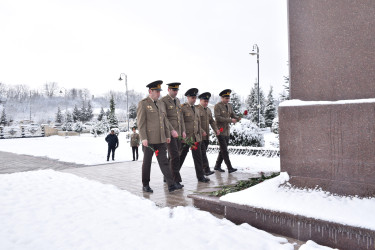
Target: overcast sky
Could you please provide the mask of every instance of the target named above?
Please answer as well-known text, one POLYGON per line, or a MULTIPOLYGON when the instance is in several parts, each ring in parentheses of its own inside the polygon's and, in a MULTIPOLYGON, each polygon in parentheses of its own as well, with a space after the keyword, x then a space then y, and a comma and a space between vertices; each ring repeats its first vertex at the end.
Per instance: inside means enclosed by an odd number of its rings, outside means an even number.
POLYGON ((258 44, 260 51, 260 85, 267 93, 270 85, 274 87, 276 98, 282 90, 284 82, 283 76, 288 75, 288 58, 287 13, 286 0, 232 0, 112 0, 0 0, 0 82, 11 85, 18 84, 26 84, 34 88, 40 87, 47 82, 57 82, 60 87, 70 88, 74 87, 90 89, 92 93, 98 94, 113 90, 119 91, 125 90, 124 83, 118 81, 120 72, 128 74, 128 88, 146 92, 145 85, 155 80, 162 80, 166 83, 178 81, 182 83, 180 94, 190 88, 195 87, 202 92, 208 91, 215 94, 226 88, 230 88, 243 96, 248 95, 257 77, 256 56, 248 55, 254 44, 258 44))

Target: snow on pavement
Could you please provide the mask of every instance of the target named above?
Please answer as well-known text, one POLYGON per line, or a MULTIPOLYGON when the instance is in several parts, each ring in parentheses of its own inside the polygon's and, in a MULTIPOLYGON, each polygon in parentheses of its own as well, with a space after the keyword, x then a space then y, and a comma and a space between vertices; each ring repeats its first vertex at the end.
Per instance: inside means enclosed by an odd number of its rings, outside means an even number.
POLYGON ((236 193, 231 193, 221 197, 221 200, 280 212, 284 212, 343 224, 375 230, 375 198, 364 198, 340 196, 334 195, 320 190, 302 189, 296 189, 289 186, 281 186, 279 185, 289 181, 289 177, 287 173, 283 172, 279 176, 252 187, 236 193))
POLYGON ((200 211, 192 207, 158 208, 153 202, 136 196, 112 186, 78 177, 72 174, 62 173, 50 170, 37 171, 0 175, 0 246, 4 249, 143 249, 263 249, 281 249, 292 250, 293 246, 284 239, 254 228, 246 224, 238 226, 225 219, 219 219, 206 212, 200 211))

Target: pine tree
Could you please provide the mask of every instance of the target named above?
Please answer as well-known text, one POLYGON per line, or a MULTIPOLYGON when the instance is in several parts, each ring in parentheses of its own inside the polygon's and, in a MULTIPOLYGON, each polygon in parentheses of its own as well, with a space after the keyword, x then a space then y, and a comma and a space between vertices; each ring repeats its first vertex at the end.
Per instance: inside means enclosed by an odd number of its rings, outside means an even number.
POLYGON ((105 111, 105 116, 108 121, 109 117, 110 113, 111 113, 109 109, 107 109, 106 113, 105 111))
POLYGON ((231 102, 233 106, 233 111, 238 117, 241 113, 241 107, 242 105, 238 94, 233 91, 231 95, 231 102))
POLYGON ((289 76, 284 76, 284 83, 286 83, 282 86, 284 86, 284 90, 283 91, 280 95, 280 102, 287 100, 291 99, 290 98, 289 80, 289 76))
POLYGON ((58 112, 57 110, 55 122, 58 123, 62 123, 63 122, 63 118, 60 107, 58 107, 58 112))
POLYGON ((115 106, 114 96, 112 95, 111 95, 110 104, 110 111, 113 115, 115 112, 115 108, 116 104, 115 106))
POLYGON ((98 116, 97 120, 100 121, 102 120, 105 114, 103 107, 101 107, 101 110, 98 116))
POLYGON ((112 94, 110 101, 110 112, 108 116, 108 120, 110 127, 111 128, 118 127, 118 120, 115 114, 115 103, 113 95, 112 94))
POLYGON ((5 108, 3 108, 2 113, 0 120, 0 125, 6 126, 8 123, 6 116, 5 108))
POLYGON ((80 120, 80 115, 81 117, 80 113, 79 108, 78 110, 77 105, 75 105, 72 116, 73 116, 73 121, 76 122, 80 120))
POLYGON ((136 109, 137 109, 136 105, 132 104, 129 108, 129 119, 135 119, 137 115, 136 109))
POLYGON ((275 118, 276 114, 275 101, 273 97, 273 88, 272 85, 268 94, 267 101, 265 109, 265 116, 264 114, 265 120, 265 124, 267 127, 271 127, 272 125, 273 119, 275 118))
MULTIPOLYGON (((258 89, 257 83, 254 83, 254 85, 252 89, 251 88, 251 92, 246 101, 246 105, 248 110, 249 110, 250 116, 250 120, 254 123, 258 124, 258 92, 257 87, 258 89)), ((265 127, 264 118, 265 100, 263 92, 261 88, 259 92, 260 108, 260 117, 259 121, 260 123, 260 127, 265 127)))
POLYGON ((82 101, 82 105, 80 111, 80 115, 79 120, 83 122, 86 122, 88 120, 87 117, 87 110, 86 106, 85 101, 82 101))
POLYGON ((73 118, 72 114, 68 111, 66 111, 66 122, 71 122, 69 123, 73 122, 73 118))
POLYGON ((86 115, 87 121, 90 121, 93 117, 93 112, 90 100, 89 99, 87 106, 86 115))

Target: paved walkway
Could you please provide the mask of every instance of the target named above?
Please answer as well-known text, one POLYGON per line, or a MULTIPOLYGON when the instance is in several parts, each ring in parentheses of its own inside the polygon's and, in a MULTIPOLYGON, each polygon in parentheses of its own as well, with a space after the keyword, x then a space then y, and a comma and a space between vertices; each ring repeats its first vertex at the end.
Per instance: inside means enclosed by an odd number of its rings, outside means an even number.
MULTIPOLYGON (((181 190, 179 190, 169 193, 167 186, 163 181, 163 177, 157 163, 153 161, 151 173, 151 180, 150 185, 155 193, 143 193, 142 188, 141 175, 142 161, 135 162, 131 161, 117 163, 110 162, 109 164, 89 166, 63 162, 42 157, 36 157, 24 155, 19 155, 0 151, 1 166, 0 167, 0 174, 11 173, 44 169, 52 169, 63 172, 72 174, 92 180, 95 180, 105 184, 111 184, 121 189, 126 190, 134 194, 154 201, 158 206, 165 207, 185 206, 192 205, 192 200, 186 196, 194 192, 204 192, 217 190, 218 186, 233 184, 240 180, 245 180, 255 175, 244 173, 233 173, 231 174, 218 172, 208 177, 212 180, 208 183, 202 183, 198 182, 193 167, 183 167, 181 173, 185 187, 181 190)), ((192 157, 190 153, 187 157, 192 157)))

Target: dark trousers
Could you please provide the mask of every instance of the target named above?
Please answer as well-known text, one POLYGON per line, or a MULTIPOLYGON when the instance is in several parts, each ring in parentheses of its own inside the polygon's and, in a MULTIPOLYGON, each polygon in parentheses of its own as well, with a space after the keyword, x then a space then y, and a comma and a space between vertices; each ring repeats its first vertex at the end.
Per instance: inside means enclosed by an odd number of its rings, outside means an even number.
POLYGON ((132 150, 133 160, 136 160, 134 159, 138 160, 138 147, 132 147, 132 150), (135 155, 136 153, 136 157, 135 159, 135 155))
POLYGON ((177 139, 179 138, 173 138, 172 136, 171 141, 168 145, 168 152, 170 164, 171 171, 174 179, 174 182, 180 182, 182 181, 180 173, 180 157, 181 145, 181 141, 177 139))
POLYGON ((228 169, 232 169, 233 168, 231 164, 231 162, 229 158, 228 148, 229 138, 231 137, 227 136, 223 136, 219 135, 218 137, 219 147, 220 145, 220 150, 216 163, 215 168, 221 168, 221 165, 223 161, 223 159, 228 169))
MULTIPOLYGON (((163 144, 152 144, 148 146, 152 147, 155 151, 159 149, 159 155, 158 153, 157 159, 160 168, 168 185, 169 186, 173 184, 174 184, 173 178, 170 169, 169 162, 167 156, 167 147, 166 143, 161 143, 163 144)), ((142 180, 143 186, 145 186, 149 185, 150 180, 151 168, 152 158, 154 154, 154 152, 151 148, 142 146, 143 148, 144 155, 142 167, 142 180)))
POLYGON ((112 152, 112 160, 114 160, 116 147, 114 146, 108 146, 107 160, 109 160, 111 152, 112 152))
POLYGON ((208 172, 210 171, 209 162, 207 156, 207 149, 209 145, 209 140, 204 140, 201 142, 201 146, 202 162, 204 172, 208 172))
MULTIPOLYGON (((203 166, 202 161, 201 142, 198 145, 198 146, 197 150, 192 150, 191 149, 194 162, 196 174, 197 178, 199 179, 203 177, 204 177, 203 166)), ((180 170, 186 157, 190 149, 190 147, 186 144, 183 143, 180 157, 180 170)))

